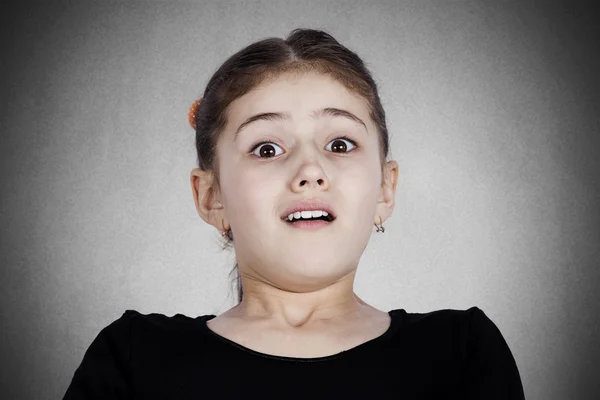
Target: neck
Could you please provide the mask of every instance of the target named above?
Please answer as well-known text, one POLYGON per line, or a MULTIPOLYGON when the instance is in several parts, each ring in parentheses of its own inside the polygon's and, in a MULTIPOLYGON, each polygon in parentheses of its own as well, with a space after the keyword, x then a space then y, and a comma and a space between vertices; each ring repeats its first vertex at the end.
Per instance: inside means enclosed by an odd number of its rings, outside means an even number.
POLYGON ((349 321, 360 318, 369 313, 373 312, 374 308, 362 301, 353 291, 353 285, 356 269, 349 274, 335 282, 320 289, 308 292, 291 292, 260 280, 242 275, 242 283, 244 290, 244 296, 242 301, 238 306, 231 310, 234 317, 255 320, 269 320, 278 326, 294 328, 308 327, 325 323, 336 323, 349 321))

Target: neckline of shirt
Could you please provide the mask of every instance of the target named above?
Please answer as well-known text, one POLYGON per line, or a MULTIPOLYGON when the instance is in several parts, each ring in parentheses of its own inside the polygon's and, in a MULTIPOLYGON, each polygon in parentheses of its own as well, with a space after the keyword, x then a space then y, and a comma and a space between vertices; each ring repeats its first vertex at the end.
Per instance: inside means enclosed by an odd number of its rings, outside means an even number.
POLYGON ((401 309, 395 309, 388 312, 391 320, 390 325, 384 333, 377 337, 351 348, 335 354, 320 357, 302 358, 276 355, 264 353, 251 349, 224 337, 213 331, 207 325, 207 321, 216 318, 216 315, 206 315, 201 318, 201 327, 207 334, 248 354, 268 359, 293 362, 322 362, 337 359, 341 357, 346 357, 363 351, 376 345, 378 345, 390 339, 397 332, 401 325, 401 319, 406 310, 401 309))

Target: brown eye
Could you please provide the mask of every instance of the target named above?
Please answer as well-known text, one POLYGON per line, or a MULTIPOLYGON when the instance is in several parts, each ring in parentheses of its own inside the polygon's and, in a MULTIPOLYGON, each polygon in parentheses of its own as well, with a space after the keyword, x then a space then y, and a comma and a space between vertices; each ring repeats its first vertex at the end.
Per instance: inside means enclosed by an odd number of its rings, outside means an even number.
POLYGON ((280 148, 276 144, 269 142, 263 142, 265 143, 261 143, 255 147, 255 149, 253 153, 254 154, 261 158, 271 158, 280 154, 276 154, 276 148, 280 148), (257 155, 257 151, 258 149, 258 153, 257 155))
POLYGON ((337 140, 333 142, 332 147, 332 151, 337 152, 342 151, 340 152, 345 152, 347 149, 346 143, 340 140, 337 140))
POLYGON ((332 144, 331 149, 332 152, 345 153, 349 151, 347 143, 349 143, 353 147, 349 150, 351 150, 357 145, 348 139, 338 138, 329 143, 331 143, 332 144))

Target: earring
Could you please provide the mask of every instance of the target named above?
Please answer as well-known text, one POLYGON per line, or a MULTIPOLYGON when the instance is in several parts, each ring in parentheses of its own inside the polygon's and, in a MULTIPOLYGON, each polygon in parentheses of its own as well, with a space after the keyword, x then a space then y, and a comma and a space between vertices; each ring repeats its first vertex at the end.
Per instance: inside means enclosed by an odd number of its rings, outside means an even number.
POLYGON ((224 239, 228 239, 232 238, 230 236, 231 229, 225 229, 224 226, 224 221, 222 220, 223 232, 222 230, 221 235, 224 239))
POLYGON ((376 227, 376 232, 379 232, 384 233, 385 231, 385 229, 382 224, 382 219, 383 218, 379 217, 380 219, 380 223, 378 226, 375 222, 374 224, 376 227))

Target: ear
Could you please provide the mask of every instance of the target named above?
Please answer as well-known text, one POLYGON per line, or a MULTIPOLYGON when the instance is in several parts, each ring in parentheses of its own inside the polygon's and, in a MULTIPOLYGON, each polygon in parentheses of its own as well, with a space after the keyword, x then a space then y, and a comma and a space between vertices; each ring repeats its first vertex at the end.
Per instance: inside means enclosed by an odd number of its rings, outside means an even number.
POLYGON ((398 174, 398 166, 397 162, 392 160, 386 163, 383 170, 383 181, 381 187, 381 192, 376 205, 376 213, 374 222, 378 224, 383 221, 387 220, 391 215, 394 209, 395 203, 395 197, 398 174))
POLYGON ((224 208, 220 200, 220 194, 215 192, 213 182, 214 176, 211 171, 204 171, 198 168, 194 168, 191 172, 190 177, 190 181, 197 212, 204 221, 221 231, 229 229, 224 213, 224 208))

